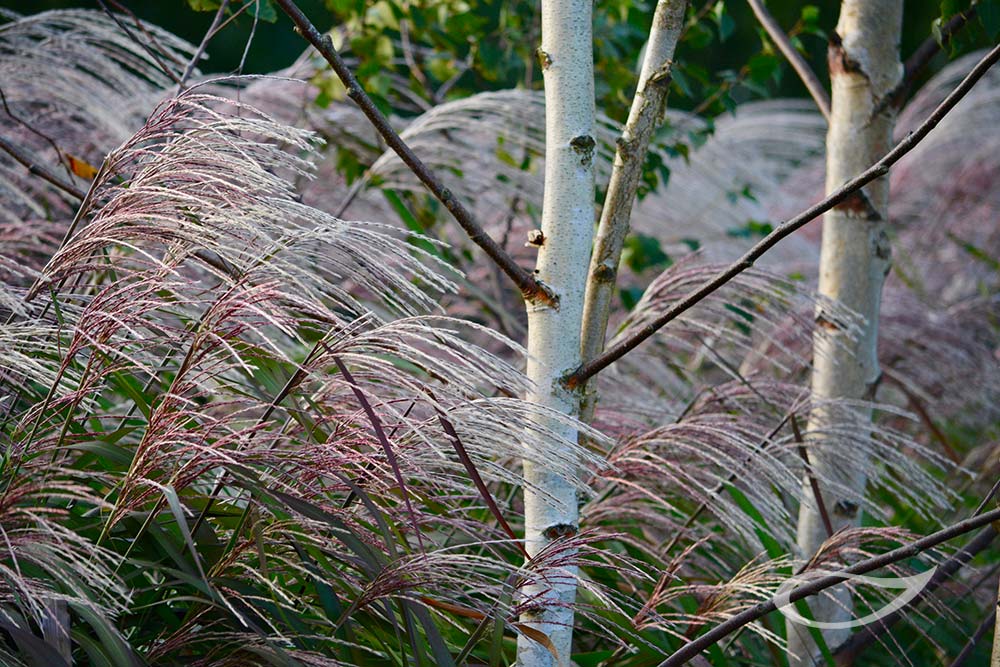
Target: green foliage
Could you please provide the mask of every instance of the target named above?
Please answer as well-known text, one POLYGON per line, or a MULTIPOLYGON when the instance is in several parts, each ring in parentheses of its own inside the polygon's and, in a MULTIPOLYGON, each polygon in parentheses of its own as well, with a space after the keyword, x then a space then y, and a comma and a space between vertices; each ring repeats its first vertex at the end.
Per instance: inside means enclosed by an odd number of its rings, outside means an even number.
POLYGON ((996 40, 1000 33, 1000 0, 980 0, 976 6, 979 19, 989 39, 996 40))
POLYGON ((727 230, 727 235, 734 238, 754 239, 766 236, 773 231, 773 227, 771 223, 749 220, 743 227, 727 230))
MULTIPOLYGON (((250 269, 231 281, 210 264, 185 272, 199 257, 180 254, 188 240, 168 235, 162 216, 139 240, 129 238, 87 258, 78 299, 64 299, 62 285, 49 289, 52 349, 38 348, 35 359, 65 374, 55 381, 30 380, 3 395, 3 438, 24 446, 4 448, 0 476, 4 538, 28 534, 28 552, 58 535, 57 547, 81 560, 49 571, 8 546, 1 556, 7 578, 35 578, 69 597, 75 657, 81 665, 306 664, 322 659, 360 666, 508 664, 513 660, 522 554, 496 528, 496 515, 467 483, 469 468, 446 467, 450 442, 437 430, 446 391, 456 391, 448 408, 460 413, 482 392, 499 404, 524 387, 489 376, 464 383, 441 374, 446 361, 495 370, 493 352, 443 342, 447 330, 430 327, 406 358, 398 354, 399 331, 380 331, 364 344, 354 341, 410 287, 430 283, 427 274, 405 276, 387 287, 382 272, 413 259, 470 269, 482 261, 456 238, 439 203, 375 177, 366 183, 399 231, 399 253, 372 261, 373 245, 346 244, 357 264, 322 273, 325 293, 309 302, 314 285, 303 279, 329 255, 289 243, 300 201, 291 204, 275 238, 257 235, 260 200, 251 201, 234 250, 208 232, 190 247, 214 248, 250 269), (155 314, 129 321, 114 310, 106 314, 127 343, 99 346, 86 326, 75 340, 82 312, 109 288, 131 280, 114 266, 128 257, 161 258, 171 280, 195 275, 187 291, 166 285, 141 296, 155 305, 155 314), (202 320, 220 284, 282 290, 215 320, 202 320), (352 366, 368 364, 363 386, 383 421, 375 425, 348 392, 336 358, 314 359, 336 347, 352 366), (85 563, 126 587, 131 598, 119 610, 102 608, 117 592, 90 581, 85 563), (399 451, 405 482, 372 437, 381 427, 399 451), (417 522, 404 506, 409 487, 420 502, 417 522), (354 318, 354 297, 364 304, 364 317, 354 318), (176 388, 193 375, 198 379, 183 392, 176 388), (422 554, 422 539, 440 550, 422 554), (273 261, 275 272, 254 275, 273 261)), ((508 87, 539 87, 537 2, 522 0, 326 0, 335 41, 357 63, 356 73, 379 107, 405 120, 445 100, 508 87)), ((691 162, 714 129, 711 119, 748 99, 772 96, 794 81, 768 39, 743 20, 744 4, 720 1, 692 8, 673 81, 673 107, 695 109, 705 117, 705 129, 678 137, 671 127, 661 132, 644 165, 640 197, 664 188, 671 175, 665 156, 691 162)), ((718 580, 746 563, 747 545, 728 544, 724 525, 711 516, 696 528, 712 542, 710 556, 676 577, 692 587, 659 607, 670 619, 644 627, 587 589, 580 597, 589 614, 581 619, 579 665, 653 666, 703 628, 705 603, 732 593, 718 580), (613 650, 612 634, 635 650, 613 650)), ((614 535, 591 543, 599 557, 587 580, 632 602, 649 593, 647 580, 625 581, 623 571, 658 576, 680 550, 661 549, 698 507, 714 479, 708 473, 687 486, 675 483, 650 511, 634 496, 612 513, 614 535)), ((620 121, 627 112, 653 3, 612 0, 596 7, 595 32, 599 106, 620 121)), ((626 311, 635 308, 650 277, 674 265, 659 238, 635 232, 627 238, 622 263, 643 280, 618 290, 626 311)), ((497 428, 511 427, 510 443, 523 436, 512 410, 480 432, 478 466, 497 472, 485 495, 513 499, 517 488, 505 466, 515 454, 491 452, 497 428)), ((788 553, 739 478, 720 487, 769 557, 780 559, 788 553)), ((33 621, 18 617, 4 599, 4 644, 40 664, 58 664, 33 621)), ((958 652, 961 637, 920 621, 895 635, 916 664, 933 664, 940 655, 919 633, 928 633, 948 656, 958 652)), ((217 211, 185 203, 179 229, 204 231, 267 176, 289 167, 264 163, 217 211)), ((787 21, 794 44, 805 52, 824 41, 834 16, 827 5, 805 5, 787 21)), ((781 656, 759 636, 742 636, 737 645, 711 647, 712 665, 779 664, 781 656)), ((722 304, 719 331, 751 338, 764 318, 762 300, 753 295, 722 304)), ((323 155, 349 185, 365 177, 379 147, 332 145, 323 155)), ((482 148, 504 166, 529 175, 537 171, 537 155, 499 140, 482 148)), ((335 109, 345 92, 338 81, 322 71, 315 76, 318 109, 335 109)), ((876 500, 916 531, 931 530, 933 523, 888 494, 876 500)), ((477 322, 500 306, 462 294, 441 296, 449 306, 458 301, 477 322)), ((964 453, 985 435, 947 422, 941 427, 964 453)), ((751 220, 728 235, 751 242, 774 231, 770 222, 751 220)), ((951 239, 973 261, 997 269, 992 253, 953 235, 951 239)), ((980 1, 981 29, 994 37, 999 29, 995 0, 980 1)), ((981 613, 974 599, 952 599, 953 611, 968 620, 981 613)), ((600 489, 609 498, 637 481, 626 471, 600 489)), ((537 203, 514 198, 508 209, 530 220, 539 216, 537 203)), ((689 359, 680 354, 665 361, 687 383, 689 359)), ((186 0, 194 11, 216 12, 219 0, 186 0)), ((262 21, 278 20, 273 2, 265 0, 256 11, 262 21)), ((460 181, 475 167, 457 163, 445 172, 460 181)), ((746 186, 727 194, 732 201, 755 198, 746 186)), ((668 411, 666 390, 650 412, 668 411)), ((125 170, 111 185, 130 190, 125 170)), ((721 416, 756 410, 726 405, 721 416)), ((697 381, 715 392, 711 370, 697 381)), ((216 181, 228 185, 232 170, 219 170, 216 181)), ((691 462, 668 462, 670 475, 691 462)), ((959 10, 957 3, 943 3, 942 15, 959 10)), ((516 521, 517 502, 502 503, 516 521)), ((870 664, 890 663, 873 651, 870 664)), ((335 224, 324 217, 316 235, 335 224)), ((780 636, 780 622, 763 628, 780 636)), ((680 239, 695 252, 698 239, 680 239)), ((296 155, 307 147, 288 141, 296 155)))
POLYGON ((668 267, 672 262, 669 256, 663 251, 659 240, 654 237, 632 232, 626 239, 622 254, 622 262, 637 274, 650 269, 661 270, 668 267))
MULTIPOLYGON (((278 11, 271 0, 259 0, 259 2, 253 3, 246 9, 250 15, 255 17, 260 20, 270 23, 275 23, 278 19, 278 11)), ((217 11, 221 5, 220 0, 186 0, 189 6, 192 10, 202 12, 217 11)), ((227 13, 233 13, 234 9, 233 5, 239 6, 239 3, 232 3, 227 9, 227 13)))

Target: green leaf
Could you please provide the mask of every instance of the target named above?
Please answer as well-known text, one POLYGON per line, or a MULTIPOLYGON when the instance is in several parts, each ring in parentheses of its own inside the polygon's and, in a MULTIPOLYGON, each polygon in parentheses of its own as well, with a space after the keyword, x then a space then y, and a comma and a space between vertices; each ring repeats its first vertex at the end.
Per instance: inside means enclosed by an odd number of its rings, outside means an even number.
POLYGON ((195 11, 216 11, 220 6, 219 0, 187 0, 188 5, 195 11))
POLYGON ((725 3, 721 1, 714 6, 712 14, 715 21, 718 27, 720 42, 724 42, 732 35, 735 30, 736 24, 734 20, 726 10, 725 3))
POLYGON ((706 47, 712 43, 714 37, 710 28, 700 22, 690 26, 685 37, 685 45, 692 49, 698 50, 706 47))
POLYGON ((762 86, 772 81, 776 81, 780 72, 781 62, 778 56, 769 54, 757 54, 750 59, 747 65, 750 80, 762 86))
POLYGON ((375 60, 385 66, 390 66, 394 56, 394 48, 392 40, 386 35, 380 35, 375 42, 375 47, 373 53, 375 60))
POLYGON ((1000 261, 991 256, 989 252, 959 237, 951 232, 945 232, 948 238, 974 259, 987 266, 994 271, 1000 271, 1000 261))
POLYGON ((1000 0, 980 0, 977 6, 978 16, 990 40, 996 40, 1000 33, 1000 0))
POLYGON ((818 23, 820 15, 820 8, 814 5, 807 5, 802 7, 800 15, 800 18, 803 23, 808 26, 814 26, 818 23))
POLYGON ((733 238, 742 238, 749 239, 757 237, 765 237, 773 231, 773 226, 769 223, 750 220, 743 227, 727 230, 727 235, 733 238))
POLYGON ((635 287, 627 287, 619 290, 619 295, 626 310, 632 310, 640 300, 644 292, 643 288, 635 287))
POLYGON ((638 233, 634 233, 627 236, 622 254, 622 260, 634 273, 640 273, 649 268, 664 268, 671 264, 671 258, 663 251, 658 239, 638 233))
POLYGON ((137 667, 145 663, 133 652, 131 648, 118 632, 116 628, 109 623, 104 616, 86 604, 78 603, 70 599, 69 604, 73 612, 85 620, 99 637, 101 647, 110 660, 109 664, 118 667, 137 667))
POLYGON ((0 627, 8 634, 17 647, 21 657, 26 660, 31 667, 60 667, 68 665, 61 655, 49 642, 5 619, 0 618, 0 627))
POLYGON ((685 97, 691 98, 695 97, 695 93, 692 87, 692 83, 688 76, 684 72, 682 67, 675 66, 671 73, 671 79, 674 85, 678 88, 685 97))
POLYGON ((275 23, 278 18, 277 12, 271 0, 263 0, 257 5, 249 9, 259 20, 269 23, 275 23))

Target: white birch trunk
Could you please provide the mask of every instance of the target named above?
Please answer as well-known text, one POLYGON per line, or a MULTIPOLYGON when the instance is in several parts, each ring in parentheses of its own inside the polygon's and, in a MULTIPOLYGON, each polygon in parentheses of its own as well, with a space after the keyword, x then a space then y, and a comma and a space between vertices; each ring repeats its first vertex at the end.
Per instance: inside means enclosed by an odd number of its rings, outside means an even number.
POLYGON ((990 667, 1000 667, 1000 594, 998 594, 997 602, 995 602, 998 612, 995 616, 994 625, 994 632, 991 656, 990 667))
MULTIPOLYGON (((592 0, 542 0, 542 45, 538 53, 544 76, 546 108, 546 152, 542 236, 535 275, 559 297, 557 308, 537 303, 528 306, 528 374, 536 388, 527 399, 567 414, 576 414, 579 408, 578 395, 565 390, 559 379, 580 364, 580 335, 585 284, 595 220, 593 163, 595 151, 594 126, 595 113, 592 50, 592 0)), ((540 595, 535 606, 520 619, 548 636, 559 659, 555 659, 550 648, 521 635, 518 642, 518 664, 527 667, 570 666, 574 604, 576 593, 575 571, 541 585, 526 588, 521 592, 528 596, 540 595)), ((527 460, 524 472, 527 484, 524 497, 527 552, 533 556, 559 537, 574 534, 578 528, 578 497, 572 481, 527 460)), ((549 420, 544 425, 574 442, 578 436, 575 430, 549 420)))
MULTIPOLYGON (((854 342, 831 328, 821 309, 817 314, 818 334, 814 341, 812 396, 817 403, 840 399, 872 399, 881 373, 876 353, 881 290, 890 266, 890 248, 885 229, 889 203, 888 178, 879 179, 864 189, 868 199, 854 198, 831 211, 824 218, 820 265, 819 292, 846 305, 866 318, 863 334, 854 342)), ((844 0, 836 30, 842 43, 831 45, 829 57, 832 92, 832 107, 827 143, 827 193, 873 164, 891 147, 894 115, 891 109, 871 117, 882 98, 898 83, 903 73, 898 53, 903 0, 844 0)), ((827 435, 835 416, 823 408, 814 408, 809 420, 810 454, 816 477, 820 479, 824 502, 834 531, 860 523, 859 509, 867 480, 867 461, 851 466, 840 448, 850 446, 827 435), (821 482, 834 479, 836 488, 821 482)), ((809 483, 804 480, 798 527, 798 544, 802 557, 809 558, 828 536, 809 483)), ((791 667, 815 664, 815 647, 805 627, 789 623, 788 634, 791 667)), ((817 598, 810 606, 816 620, 831 621, 845 620, 850 613, 850 597, 845 591, 838 597, 817 598)), ((851 630, 827 630, 823 637, 831 649, 844 640, 851 630)))

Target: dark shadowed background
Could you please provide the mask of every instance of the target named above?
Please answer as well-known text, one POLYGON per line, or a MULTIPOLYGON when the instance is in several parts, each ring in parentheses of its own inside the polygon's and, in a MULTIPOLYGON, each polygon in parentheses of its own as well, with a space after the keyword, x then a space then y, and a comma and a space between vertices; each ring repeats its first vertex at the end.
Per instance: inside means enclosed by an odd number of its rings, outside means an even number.
MULTIPOLYGON (((682 48, 678 55, 682 60, 693 61, 713 71, 726 67, 738 67, 745 63, 748 53, 753 53, 760 45, 757 25, 746 3, 741 0, 730 0, 725 7, 735 21, 735 31, 720 49, 718 45, 692 53, 682 48)), ((259 20, 254 39, 246 59, 244 71, 248 73, 270 72, 290 64, 304 49, 303 41, 291 31, 291 23, 282 15, 273 24, 259 20)), ((193 10, 188 0, 119 0, 137 15, 195 43, 199 42, 215 12, 193 10)), ((205 71, 230 72, 238 67, 254 22, 251 16, 239 16, 209 47, 210 60, 202 65, 205 71)), ((931 23, 942 12, 938 0, 912 0, 905 3, 905 12, 902 51, 904 57, 931 33, 931 23)), ((784 0, 767 4, 782 26, 788 29, 796 23, 804 4, 814 4, 819 10, 819 24, 825 30, 832 30, 836 22, 839 3, 834 0, 817 0, 807 3, 784 0)), ((98 0, 0 0, 0 6, 22 13, 30 13, 59 8, 100 8, 98 0)), ((321 29, 331 27, 336 19, 323 0, 299 0, 298 4, 321 29)), ((820 76, 825 79, 824 53, 825 47, 821 39, 810 36, 802 40, 811 55, 810 59, 820 76)), ((806 96, 805 90, 794 76, 784 76, 776 93, 785 96, 806 96)), ((639 24, 650 11, 630 14, 629 21, 639 24)), ((976 46, 975 39, 958 46, 963 50, 976 46)), ((933 71, 946 61, 945 56, 939 56, 933 71)), ((335 0, 327 0, 332 7, 337 4, 335 0)), ((199 0, 210 6, 211 1, 199 0)))

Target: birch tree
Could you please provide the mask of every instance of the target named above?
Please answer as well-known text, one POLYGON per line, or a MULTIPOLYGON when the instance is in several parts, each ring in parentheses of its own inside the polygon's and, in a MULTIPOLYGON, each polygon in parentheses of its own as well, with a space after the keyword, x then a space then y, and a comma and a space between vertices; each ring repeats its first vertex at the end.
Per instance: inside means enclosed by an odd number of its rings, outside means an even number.
MULTIPOLYGON (((560 378, 580 364, 580 336, 586 275, 594 224, 594 160, 596 155, 591 0, 545 0, 542 4, 542 37, 538 55, 543 71, 545 94, 545 187, 536 276, 556 294, 556 305, 528 303, 527 375, 534 384, 528 400, 571 416, 579 410, 578 395, 562 386, 560 378)), ((554 541, 578 532, 578 505, 576 485, 547 466, 525 460, 525 542, 529 557, 535 557, 554 541)), ((537 598, 536 605, 521 618, 549 637, 551 647, 523 635, 518 642, 518 663, 524 667, 569 666, 572 645, 573 605, 576 594, 575 570, 570 570, 560 579, 526 593, 537 598)), ((573 427, 553 420, 545 424, 571 441, 577 439, 573 427)))
MULTIPOLYGON (((813 476, 830 481, 821 489, 822 500, 815 497, 810 480, 804 482, 798 529, 798 546, 803 557, 809 558, 835 530, 858 525, 868 473, 866 459, 846 450, 833 432, 834 424, 842 419, 833 405, 839 401, 873 401, 880 377, 877 352, 878 330, 882 286, 890 268, 890 246, 886 228, 889 202, 889 179, 880 178, 824 216, 818 292, 864 316, 865 322, 856 339, 833 329, 830 319, 821 308, 816 316, 820 333, 816 336, 813 357, 812 392, 814 407, 810 415, 807 437, 817 442, 811 450, 813 476)), ((898 53, 902 18, 902 0, 845 0, 828 57, 833 98, 827 139, 826 188, 829 193, 876 161, 892 147, 894 116, 893 106, 884 103, 900 81, 903 72, 898 53)), ((849 614, 849 598, 844 592, 812 604, 813 615, 822 620, 845 619, 849 614)), ((789 624, 789 652, 799 664, 810 664, 814 647, 805 627, 789 624)), ((846 637, 846 631, 825 633, 827 643, 834 646, 846 637)))
MULTIPOLYGON (((874 244, 869 264, 848 270, 877 281, 886 206, 883 176, 907 154, 936 178, 983 165, 1000 173, 1000 138, 980 130, 997 117, 998 77, 966 96, 1000 58, 1000 48, 953 66, 905 120, 906 136, 890 149, 884 100, 882 26, 899 7, 847 2, 841 28, 827 196, 754 237, 722 235, 744 253, 734 263, 709 264, 696 251, 674 263, 618 263, 630 226, 649 233, 649 211, 631 209, 640 187, 655 206, 655 241, 775 215, 793 188, 819 194, 796 179, 822 173, 823 118, 800 100, 751 104, 723 117, 675 112, 657 137, 671 76, 688 101, 702 93, 674 54, 687 28, 703 46, 735 29, 724 3, 658 2, 629 119, 620 130, 598 110, 633 85, 640 7, 580 0, 544 0, 537 62, 546 90, 531 90, 534 70, 510 69, 520 88, 482 91, 498 52, 466 38, 483 24, 463 1, 334 3, 357 20, 314 25, 292 0, 197 4, 216 13, 199 47, 145 24, 116 0, 97 10, 0 17, 0 521, 0 664, 499 665, 566 667, 604 653, 604 665, 683 665, 725 638, 711 658, 783 662, 776 634, 764 619, 787 599, 775 593, 796 567, 794 501, 810 502, 813 484, 800 489, 803 449, 838 451, 820 435, 847 426, 872 460, 868 504, 889 493, 931 516, 953 509, 938 464, 913 424, 901 426, 890 443, 875 439, 880 424, 838 421, 875 383, 858 370, 864 389, 820 403, 803 448, 794 416, 804 408, 816 297, 809 284, 754 265, 779 242, 828 211, 843 241, 830 256, 874 244), (279 77, 207 77, 197 70, 215 35, 252 6, 255 23, 281 8, 312 48, 279 77), (595 173, 611 179, 592 254, 595 173), (581 393, 594 379, 610 388, 592 422, 581 393), (645 290, 637 303, 615 298, 624 288, 645 290), (606 322, 622 323, 604 351, 606 322), (637 39, 625 50, 611 25, 637 39), (857 158, 851 128, 869 143, 857 158)), ((948 394, 933 413, 975 418, 983 435, 999 416, 968 397, 1000 405, 1000 371, 989 326, 1000 274, 959 265, 947 271, 988 293, 962 314, 942 308, 919 313, 895 285, 882 323, 897 332, 890 373, 921 397, 948 394), (928 355, 951 369, 926 369, 928 355)), ((836 556, 870 550, 848 573, 874 573, 981 530, 935 573, 929 593, 992 544, 1000 511, 973 485, 980 509, 918 539, 900 526, 875 526, 817 541, 836 556)), ((488 1, 497 33, 520 66, 538 39, 533 2, 488 1)), ((753 11, 824 110, 827 100, 794 42, 810 16, 787 33, 757 0, 753 11)), ((860 474, 846 484, 830 455, 810 478, 845 515, 862 500, 860 474)), ((819 313, 843 344, 821 349, 858 366, 853 313, 831 299, 819 313)), ((942 234, 984 233, 1000 205, 996 200, 967 218, 945 209, 929 223, 942 234)), ((764 53, 704 99, 708 109, 746 74, 760 92, 778 58, 764 53)), ((802 585, 787 598, 805 601, 842 583, 835 574, 802 585)), ((897 242, 924 266, 940 266, 911 230, 897 242)), ((967 253, 1000 249, 1000 234, 962 245, 967 253)), ((910 186, 910 209, 940 197, 910 186)), ((875 642, 859 633, 841 662, 875 642)))

